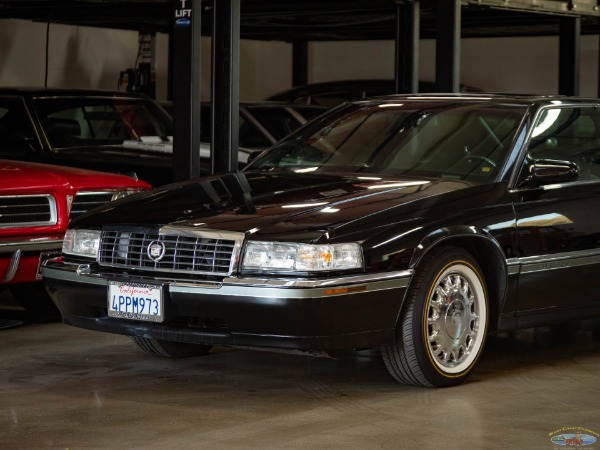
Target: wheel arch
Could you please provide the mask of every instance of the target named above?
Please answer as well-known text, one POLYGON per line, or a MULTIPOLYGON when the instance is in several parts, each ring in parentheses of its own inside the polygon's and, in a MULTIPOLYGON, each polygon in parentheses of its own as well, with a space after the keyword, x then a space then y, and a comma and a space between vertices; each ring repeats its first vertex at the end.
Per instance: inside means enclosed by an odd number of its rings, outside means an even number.
POLYGON ((421 241, 413 255, 410 264, 411 269, 417 269, 422 260, 434 249, 443 246, 452 246, 464 249, 473 256, 481 268, 485 283, 489 300, 489 332, 497 330, 499 314, 505 302, 507 293, 507 271, 506 260, 500 244, 491 236, 483 230, 470 226, 458 226, 445 228, 429 234, 421 241))

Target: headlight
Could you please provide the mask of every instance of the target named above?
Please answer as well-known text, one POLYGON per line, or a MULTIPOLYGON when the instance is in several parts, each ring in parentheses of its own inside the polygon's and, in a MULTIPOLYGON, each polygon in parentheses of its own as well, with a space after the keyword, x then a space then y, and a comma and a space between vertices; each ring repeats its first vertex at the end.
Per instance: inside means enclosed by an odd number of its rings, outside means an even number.
POLYGON ((111 199, 112 201, 123 198, 141 192, 141 189, 132 189, 130 190, 120 191, 114 194, 113 195, 111 199))
POLYGON ((96 258, 99 250, 100 236, 101 231, 89 230, 68 229, 66 233, 63 242, 62 252, 68 254, 92 258, 96 258))
POLYGON ((251 270, 296 271, 319 271, 342 270, 362 268, 363 264, 362 251, 360 245, 356 243, 317 245, 294 243, 266 242, 248 242, 242 261, 242 269, 251 270))

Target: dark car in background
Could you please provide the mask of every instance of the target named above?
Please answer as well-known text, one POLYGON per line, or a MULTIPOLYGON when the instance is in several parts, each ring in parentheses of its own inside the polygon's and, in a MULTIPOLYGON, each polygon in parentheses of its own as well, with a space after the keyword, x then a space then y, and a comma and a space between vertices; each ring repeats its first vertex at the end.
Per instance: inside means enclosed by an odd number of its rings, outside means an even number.
POLYGON ((476 365, 489 333, 592 317, 600 314, 600 147, 600 100, 554 97, 441 94, 393 96, 350 103, 330 111, 271 147, 241 172, 191 180, 137 195, 71 222, 60 258, 47 261, 42 270, 47 288, 67 325, 132 336, 135 343, 147 353, 165 356, 202 355, 217 345, 335 354, 338 350, 380 348, 387 370, 400 382, 422 386, 450 386, 464 381, 476 365))
MULTIPOLYGON (((255 150, 266 149, 311 120, 324 113, 328 109, 317 105, 296 105, 277 102, 255 101, 257 102, 241 102, 239 106, 239 144, 242 148, 255 150)), ((201 131, 201 141, 211 142, 210 129, 210 123, 211 117, 209 104, 203 104, 201 117, 202 122, 201 131)))
POLYGON ((172 134, 172 119, 156 101, 145 96, 131 93, 80 89, 0 88, 0 158, 38 162, 134 175, 154 186, 161 185, 172 181, 172 146, 168 142, 172 134))
MULTIPOLYGON (((259 101, 249 102, 239 103, 239 146, 238 161, 243 165, 247 163, 249 155, 257 151, 266 149, 291 133, 304 124, 324 113, 328 108, 316 105, 302 105, 271 101, 259 101)), ((201 106, 201 129, 202 155, 210 155, 211 129, 211 104, 204 101, 201 106)), ((162 106, 171 114, 173 110, 172 102, 161 102, 162 106)))
POLYGON ((64 235, 70 220, 78 217, 91 209, 109 202, 151 188, 147 183, 126 176, 81 169, 18 161, 0 160, 0 289, 7 288, 11 290, 16 300, 31 313, 42 314, 56 311, 53 304, 47 296, 41 283, 40 265, 45 259, 60 254, 64 235))
MULTIPOLYGON (((146 96, 134 93, 81 89, 0 88, 0 158, 39 162, 113 172, 135 176, 157 187, 172 182, 173 120, 170 114, 156 101, 146 96)), ((240 108, 240 149, 238 157, 241 168, 246 164, 251 153, 268 147, 326 109, 315 106, 289 106, 247 103, 240 108)), ((205 175, 211 172, 210 125, 209 105, 204 105, 201 124, 202 136, 200 174, 205 175)))
MULTIPOLYGON (((395 93, 395 81, 391 79, 355 79, 353 80, 343 80, 314 83, 291 88, 268 97, 269 101, 280 101, 297 104, 320 105, 331 108, 347 101, 359 100, 376 96, 389 95, 395 93)), ((436 92, 436 87, 434 82, 422 81, 419 84, 419 92, 424 93, 436 92)), ((461 92, 468 93, 472 93, 481 92, 481 90, 470 86, 461 85, 461 92)))

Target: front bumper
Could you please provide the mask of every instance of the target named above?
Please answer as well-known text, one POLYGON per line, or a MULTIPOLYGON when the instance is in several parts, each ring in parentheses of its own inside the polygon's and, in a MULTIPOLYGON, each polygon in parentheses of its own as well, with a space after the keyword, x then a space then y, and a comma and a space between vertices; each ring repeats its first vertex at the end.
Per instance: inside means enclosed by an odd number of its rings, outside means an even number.
MULTIPOLYGON (((220 283, 165 281, 165 322, 157 323, 107 317, 107 295, 108 275, 90 273, 88 267, 51 260, 45 263, 42 272, 47 289, 62 315, 64 323, 83 328, 126 335, 192 343, 318 351, 373 347, 380 346, 392 341, 398 316, 412 271, 322 279, 258 279, 226 278, 220 283)), ((156 279, 119 276, 120 281, 156 283, 156 279)))
POLYGON ((19 283, 41 281, 40 267, 40 263, 49 258, 57 256, 60 252, 62 247, 62 237, 51 236, 49 237, 35 237, 18 239, 6 238, 0 239, 0 283, 19 283))

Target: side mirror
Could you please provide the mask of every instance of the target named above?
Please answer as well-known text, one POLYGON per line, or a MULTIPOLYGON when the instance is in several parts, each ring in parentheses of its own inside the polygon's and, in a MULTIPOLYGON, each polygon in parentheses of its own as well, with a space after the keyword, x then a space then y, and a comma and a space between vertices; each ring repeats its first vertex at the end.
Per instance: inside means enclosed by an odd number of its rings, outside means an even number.
POLYGON ((527 186, 542 186, 550 184, 569 182, 577 180, 579 176, 579 169, 577 164, 571 161, 551 160, 541 159, 539 160, 529 160, 528 169, 528 174, 523 184, 527 186))

